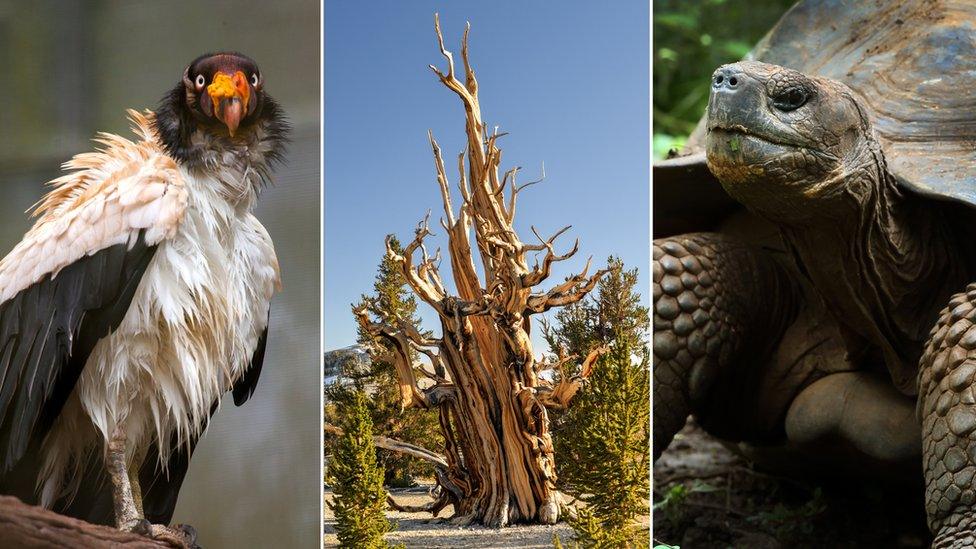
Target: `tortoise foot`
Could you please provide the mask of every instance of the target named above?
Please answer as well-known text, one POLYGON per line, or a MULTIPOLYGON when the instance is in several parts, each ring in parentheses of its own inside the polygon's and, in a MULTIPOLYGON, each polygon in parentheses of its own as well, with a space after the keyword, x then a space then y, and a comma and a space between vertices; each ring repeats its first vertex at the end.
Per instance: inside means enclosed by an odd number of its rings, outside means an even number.
POLYGON ((836 462, 837 467, 865 468, 866 472, 882 466, 886 469, 896 468, 915 477, 918 473, 918 464, 921 458, 921 434, 916 417, 914 400, 901 394, 883 376, 870 372, 841 372, 826 376, 806 387, 791 404, 785 423, 788 440, 819 454, 825 459, 836 462))
POLYGON ((932 544, 932 549, 959 549, 976 547, 976 514, 972 513, 958 513, 949 517, 943 522, 941 530, 937 534, 932 544))

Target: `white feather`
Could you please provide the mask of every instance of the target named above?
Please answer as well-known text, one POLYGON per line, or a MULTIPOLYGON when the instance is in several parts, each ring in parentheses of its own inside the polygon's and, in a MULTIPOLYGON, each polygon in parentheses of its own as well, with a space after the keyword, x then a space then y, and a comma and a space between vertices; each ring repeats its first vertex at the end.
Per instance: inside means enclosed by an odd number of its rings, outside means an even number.
POLYGON ((92 459, 102 459, 107 439, 119 424, 126 433, 130 456, 158 441, 161 466, 165 467, 172 448, 199 435, 208 420, 212 405, 230 390, 248 366, 267 322, 270 300, 279 283, 278 262, 268 233, 251 212, 259 184, 247 159, 238 156, 240 167, 221 166, 216 172, 189 171, 179 166, 181 212, 175 214, 171 182, 159 183, 158 174, 146 173, 122 181, 102 206, 104 214, 121 221, 109 223, 104 216, 92 225, 105 231, 84 244, 86 248, 133 235, 132 228, 148 228, 147 241, 159 243, 125 316, 116 331, 97 343, 65 407, 44 442, 44 461, 38 485, 43 505, 51 506, 58 498, 72 495, 77 489, 79 468, 92 459), (111 215, 110 208, 118 208, 122 215, 111 215))

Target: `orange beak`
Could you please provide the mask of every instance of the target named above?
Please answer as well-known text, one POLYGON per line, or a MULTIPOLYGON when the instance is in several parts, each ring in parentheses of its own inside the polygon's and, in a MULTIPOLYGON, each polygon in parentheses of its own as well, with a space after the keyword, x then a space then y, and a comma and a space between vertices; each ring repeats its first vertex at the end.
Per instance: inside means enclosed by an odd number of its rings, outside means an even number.
POLYGON ((242 71, 238 71, 232 75, 219 70, 215 76, 212 83, 207 87, 207 91, 213 103, 214 115, 226 125, 231 136, 233 137, 242 119, 247 111, 250 93, 248 82, 242 71))

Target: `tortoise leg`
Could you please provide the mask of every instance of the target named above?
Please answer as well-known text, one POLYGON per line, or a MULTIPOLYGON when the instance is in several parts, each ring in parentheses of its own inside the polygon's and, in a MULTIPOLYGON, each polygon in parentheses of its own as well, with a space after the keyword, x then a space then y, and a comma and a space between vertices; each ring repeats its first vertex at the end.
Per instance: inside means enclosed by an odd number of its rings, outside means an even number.
POLYGON ((797 291, 791 275, 766 252, 731 238, 712 233, 693 233, 653 241, 653 356, 653 443, 655 460, 665 450, 687 419, 705 399, 715 378, 728 369, 747 363, 758 364, 768 360, 780 337, 795 315, 797 307, 797 291))
POLYGON ((915 400, 898 392, 887 378, 874 372, 852 371, 834 373, 823 377, 802 390, 792 403, 787 414, 785 425, 788 440, 793 444, 805 449, 804 453, 817 456, 824 463, 830 463, 832 468, 855 468, 859 465, 866 470, 884 468, 886 473, 903 473, 917 479, 921 437, 915 414, 915 400))
POLYGON ((965 291, 952 297, 947 308, 942 311, 920 362, 918 412, 922 423, 923 465, 926 486, 925 499, 929 526, 935 536, 934 548, 976 547, 976 442, 976 387, 973 382, 976 371, 976 284, 970 284, 965 291))

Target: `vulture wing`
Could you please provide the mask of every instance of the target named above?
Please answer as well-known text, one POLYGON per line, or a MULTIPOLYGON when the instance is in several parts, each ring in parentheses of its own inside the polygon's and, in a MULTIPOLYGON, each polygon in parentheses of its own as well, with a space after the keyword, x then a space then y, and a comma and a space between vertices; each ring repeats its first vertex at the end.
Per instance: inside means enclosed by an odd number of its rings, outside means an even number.
POLYGON ((96 141, 103 147, 96 152, 78 155, 64 166, 72 172, 52 182, 53 188, 33 211, 38 220, 21 242, 0 263, 0 485, 5 484, 4 473, 10 472, 31 446, 38 443, 57 417, 72 390, 95 344, 119 325, 159 242, 173 235, 186 207, 186 190, 177 165, 154 141, 146 115, 130 110, 130 117, 143 140, 136 142, 104 133, 96 141))

